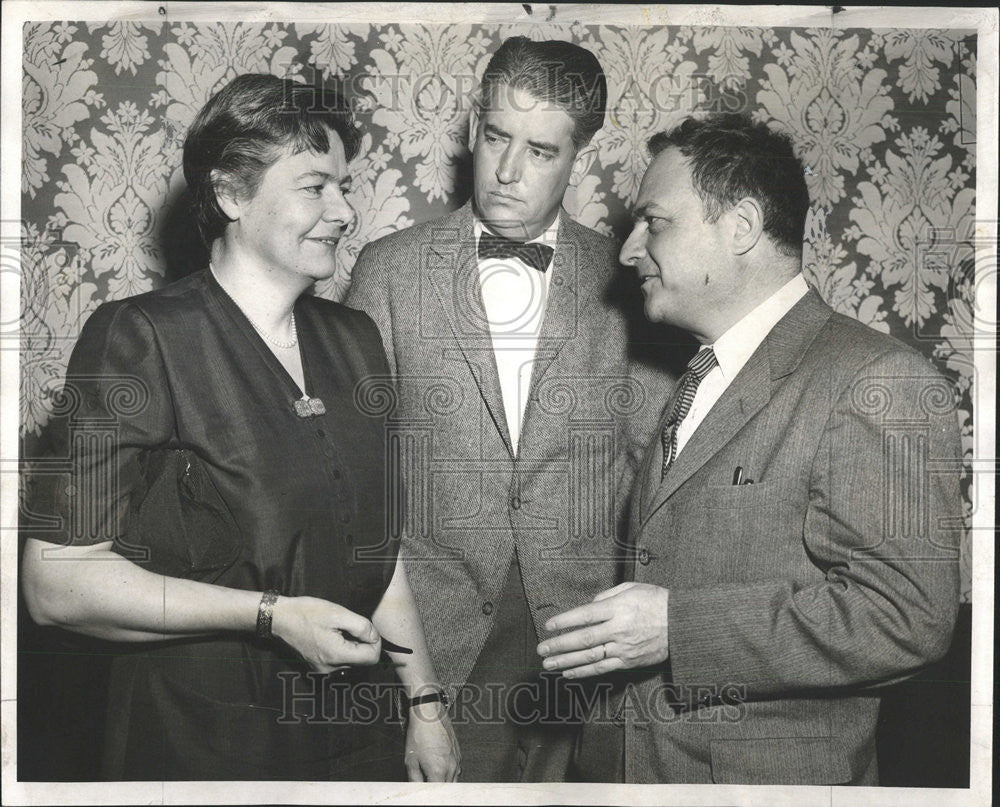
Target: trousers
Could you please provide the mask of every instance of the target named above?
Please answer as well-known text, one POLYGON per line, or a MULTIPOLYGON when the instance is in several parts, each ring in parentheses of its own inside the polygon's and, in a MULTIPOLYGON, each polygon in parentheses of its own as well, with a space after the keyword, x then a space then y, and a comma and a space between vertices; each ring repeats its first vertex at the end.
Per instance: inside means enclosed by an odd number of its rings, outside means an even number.
POLYGON ((515 550, 497 606, 497 616, 486 642, 455 705, 453 723, 462 754, 462 782, 532 782, 565 781, 581 723, 577 700, 573 689, 560 674, 545 672, 536 651, 538 640, 525 594, 518 555, 515 550))

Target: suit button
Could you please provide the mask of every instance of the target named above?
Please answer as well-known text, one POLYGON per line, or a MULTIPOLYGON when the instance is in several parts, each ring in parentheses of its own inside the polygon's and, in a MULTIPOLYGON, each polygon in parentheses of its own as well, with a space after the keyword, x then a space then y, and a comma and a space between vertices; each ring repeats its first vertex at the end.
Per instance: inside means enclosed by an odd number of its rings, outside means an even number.
POLYGON ((340 471, 337 469, 333 469, 331 474, 333 479, 338 480, 340 479, 341 475, 340 471))
POLYGON ((641 548, 638 557, 639 563, 645 566, 650 563, 651 557, 649 551, 645 548, 641 548))
POLYGON ((483 614, 487 616, 491 615, 493 613, 494 607, 491 602, 488 601, 483 604, 481 609, 483 614))
POLYGON ((516 510, 520 509, 521 505, 521 499, 516 495, 511 498, 510 503, 511 508, 516 510))

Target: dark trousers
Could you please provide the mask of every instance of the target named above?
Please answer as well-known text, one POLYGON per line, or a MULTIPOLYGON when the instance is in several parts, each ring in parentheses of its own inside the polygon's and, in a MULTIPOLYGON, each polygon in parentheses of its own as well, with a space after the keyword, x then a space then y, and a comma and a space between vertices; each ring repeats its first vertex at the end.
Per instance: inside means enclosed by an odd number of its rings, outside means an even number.
POLYGON ((538 641, 523 588, 519 560, 515 551, 505 584, 498 600, 496 622, 456 704, 454 726, 462 754, 462 782, 526 782, 565 781, 580 724, 576 699, 561 675, 544 672, 536 648, 538 641))

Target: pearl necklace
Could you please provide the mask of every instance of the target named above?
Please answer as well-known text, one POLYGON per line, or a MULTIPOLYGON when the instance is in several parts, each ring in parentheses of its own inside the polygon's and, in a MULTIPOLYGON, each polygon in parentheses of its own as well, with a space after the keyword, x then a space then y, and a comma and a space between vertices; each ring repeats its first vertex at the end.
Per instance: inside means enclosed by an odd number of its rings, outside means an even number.
MULTIPOLYGON (((290 323, 292 334, 292 339, 286 342, 280 341, 274 338, 264 329, 259 324, 255 322, 237 301, 230 295, 227 294, 244 316, 261 336, 271 345, 280 349, 290 349, 296 347, 298 342, 296 325, 294 312, 291 313, 290 323)), ((209 268, 213 275, 215 275, 214 268, 210 261, 209 268)))
POLYGON ((290 321, 292 334, 292 339, 286 342, 280 341, 274 338, 258 324, 240 307, 241 312, 262 337, 270 344, 280 349, 290 349, 297 346, 297 332, 294 313, 292 313, 290 321))

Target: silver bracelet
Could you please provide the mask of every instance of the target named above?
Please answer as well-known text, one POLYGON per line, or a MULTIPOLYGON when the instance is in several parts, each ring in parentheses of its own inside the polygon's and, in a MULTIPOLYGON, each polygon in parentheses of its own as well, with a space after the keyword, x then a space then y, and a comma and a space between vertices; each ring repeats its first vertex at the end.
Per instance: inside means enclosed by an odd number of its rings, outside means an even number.
POLYGON ((263 594, 259 605, 256 626, 256 634, 258 638, 268 639, 272 637, 272 609, 279 596, 279 592, 275 590, 266 590, 263 594))

